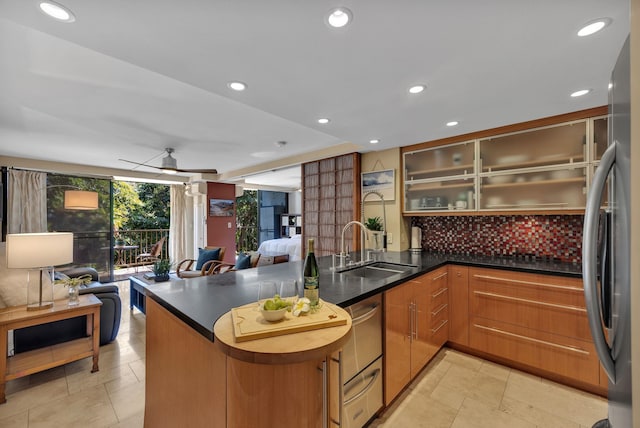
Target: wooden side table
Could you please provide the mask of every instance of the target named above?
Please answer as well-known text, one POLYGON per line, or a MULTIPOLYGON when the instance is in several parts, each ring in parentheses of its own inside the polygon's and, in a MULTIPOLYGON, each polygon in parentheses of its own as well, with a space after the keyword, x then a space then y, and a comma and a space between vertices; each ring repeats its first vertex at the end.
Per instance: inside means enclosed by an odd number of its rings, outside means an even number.
POLYGON ((91 356, 93 359, 92 372, 98 371, 99 344, 100 334, 100 307, 103 303, 92 294, 79 295, 79 306, 68 306, 68 299, 55 301, 52 308, 35 311, 27 311, 26 305, 0 309, 0 374, 0 404, 6 402, 5 387, 7 381, 15 379, 91 356), (7 356, 7 331, 87 315, 86 333, 87 337, 73 340, 54 345, 41 348, 11 356, 7 356))

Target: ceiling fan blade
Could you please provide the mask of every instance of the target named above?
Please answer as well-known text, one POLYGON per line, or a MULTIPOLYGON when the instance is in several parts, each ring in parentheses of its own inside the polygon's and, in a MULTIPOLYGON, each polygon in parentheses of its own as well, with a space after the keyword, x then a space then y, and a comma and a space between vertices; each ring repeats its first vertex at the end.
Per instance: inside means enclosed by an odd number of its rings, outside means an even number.
POLYGON ((218 174, 218 173, 217 169, 177 169, 175 170, 179 172, 194 173, 201 173, 218 174))
POLYGON ((180 172, 187 173, 201 173, 216 174, 218 173, 217 169, 212 168, 208 169, 181 169, 177 168, 177 162, 175 158, 173 158, 171 154, 174 152, 174 148, 166 148, 165 151, 167 154, 162 160, 162 166, 156 166, 124 159, 118 159, 121 161, 133 164, 140 166, 144 166, 153 168, 167 172, 168 171, 180 172))
POLYGON ((117 160, 133 164, 140 166, 144 166, 154 168, 159 169, 159 167, 143 163, 141 163, 124 159, 119 159, 117 160))

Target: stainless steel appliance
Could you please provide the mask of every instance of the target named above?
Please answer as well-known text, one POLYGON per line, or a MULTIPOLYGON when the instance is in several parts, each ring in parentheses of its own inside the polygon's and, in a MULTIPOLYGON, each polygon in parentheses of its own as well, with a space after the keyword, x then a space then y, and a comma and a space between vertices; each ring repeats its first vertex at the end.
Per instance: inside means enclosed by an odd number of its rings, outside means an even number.
POLYGON ((382 304, 381 295, 379 294, 346 308, 352 318, 353 333, 349 341, 343 348, 341 366, 343 383, 341 419, 340 428, 360 428, 372 418, 383 406, 382 359, 382 304))
POLYGON ((608 419, 597 422, 593 428, 625 428, 635 426, 632 416, 630 286, 630 244, 629 240, 630 218, 630 63, 629 38, 627 38, 613 71, 609 96, 609 145, 595 173, 588 198, 584 224, 583 261, 584 290, 591 332, 601 364, 609 377, 608 405, 608 419), (606 212, 602 213, 600 209, 605 189, 609 192, 606 212))

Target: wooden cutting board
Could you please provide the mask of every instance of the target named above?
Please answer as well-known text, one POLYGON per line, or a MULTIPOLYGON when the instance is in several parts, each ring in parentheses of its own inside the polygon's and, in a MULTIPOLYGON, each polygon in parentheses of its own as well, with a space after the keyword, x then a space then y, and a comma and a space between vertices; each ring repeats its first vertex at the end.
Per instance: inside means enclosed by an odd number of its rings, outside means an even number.
POLYGON ((345 311, 337 311, 335 305, 320 300, 319 308, 317 311, 296 317, 289 312, 285 312, 285 316, 282 320, 275 322, 270 322, 265 320, 260 311, 257 303, 254 303, 231 309, 232 323, 236 342, 242 342, 257 339, 279 336, 294 333, 319 329, 346 324, 348 315, 345 311))

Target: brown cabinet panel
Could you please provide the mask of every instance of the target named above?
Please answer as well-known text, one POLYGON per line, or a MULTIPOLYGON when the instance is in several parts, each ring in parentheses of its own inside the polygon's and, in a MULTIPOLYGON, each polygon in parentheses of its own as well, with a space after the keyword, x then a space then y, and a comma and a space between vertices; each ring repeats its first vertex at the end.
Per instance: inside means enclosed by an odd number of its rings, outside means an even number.
POLYGON ((471 347, 484 352, 547 371, 551 373, 591 384, 598 385, 599 381, 599 362, 592 342, 553 334, 501 322, 475 317, 471 319, 470 342, 471 347))
POLYGON ((396 287, 384 293, 384 309, 385 341, 384 360, 385 402, 387 406, 409 382, 411 378, 411 314, 410 309, 412 288, 410 284, 405 284, 396 287))
POLYGON ((533 329, 585 340, 591 340, 587 319, 581 280, 576 279, 501 271, 473 268, 469 290, 470 302, 470 313, 478 317, 505 322, 533 329))
POLYGON ((386 292, 385 293, 385 403, 387 406, 422 369, 448 339, 448 319, 449 309, 447 268, 445 267, 411 280, 386 292))
POLYGON ((466 346, 469 346, 469 297, 468 290, 469 268, 464 266, 449 265, 448 285, 449 291, 449 340, 454 343, 466 346))
POLYGON ((599 386, 601 379, 598 359, 592 342, 587 319, 581 279, 492 269, 469 268, 469 346, 474 349, 573 380, 599 386))

